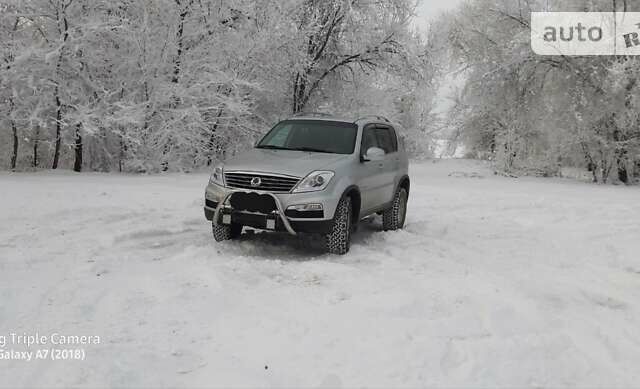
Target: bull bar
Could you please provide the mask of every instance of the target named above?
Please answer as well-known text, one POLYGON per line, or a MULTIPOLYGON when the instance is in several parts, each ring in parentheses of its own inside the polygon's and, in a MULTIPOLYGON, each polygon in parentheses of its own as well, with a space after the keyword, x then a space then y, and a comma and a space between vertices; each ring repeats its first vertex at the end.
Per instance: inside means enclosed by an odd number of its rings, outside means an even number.
MULTIPOLYGON (((262 195, 267 195, 272 197, 276 205, 277 211, 277 216, 279 216, 282 221, 285 228, 290 235, 296 236, 297 234, 295 230, 292 227, 288 219, 285 214, 282 204, 279 198, 273 194, 268 192, 258 192, 262 195)), ((234 190, 225 195, 223 200, 219 202, 215 210, 213 221, 216 225, 219 225, 219 217, 221 209, 224 208, 226 203, 233 194, 238 193, 256 193, 256 191, 234 190)))

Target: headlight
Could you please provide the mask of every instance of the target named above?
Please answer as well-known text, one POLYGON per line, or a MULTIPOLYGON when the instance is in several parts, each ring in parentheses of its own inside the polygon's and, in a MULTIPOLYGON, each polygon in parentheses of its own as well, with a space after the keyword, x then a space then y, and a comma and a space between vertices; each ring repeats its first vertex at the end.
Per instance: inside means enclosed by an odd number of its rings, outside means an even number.
POLYGON ((219 165, 217 166, 216 166, 210 178, 209 182, 220 186, 225 186, 224 181, 223 170, 223 165, 219 165))
POLYGON ((334 172, 328 171, 314 171, 307 176, 294 188, 293 193, 300 193, 317 191, 321 191, 325 189, 328 185, 334 175, 334 172))

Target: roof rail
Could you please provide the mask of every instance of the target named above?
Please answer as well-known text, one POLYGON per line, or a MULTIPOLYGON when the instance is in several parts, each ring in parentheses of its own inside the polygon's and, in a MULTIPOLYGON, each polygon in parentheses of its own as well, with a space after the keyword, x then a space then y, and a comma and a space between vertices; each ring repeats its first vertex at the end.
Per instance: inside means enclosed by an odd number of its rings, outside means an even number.
POLYGON ((389 123, 391 123, 391 121, 385 117, 380 115, 368 115, 357 119, 355 122, 358 122, 362 120, 373 118, 377 120, 382 121, 389 123))
POLYGON ((294 117, 332 117, 334 116, 328 113, 318 112, 299 112, 291 116, 294 117))

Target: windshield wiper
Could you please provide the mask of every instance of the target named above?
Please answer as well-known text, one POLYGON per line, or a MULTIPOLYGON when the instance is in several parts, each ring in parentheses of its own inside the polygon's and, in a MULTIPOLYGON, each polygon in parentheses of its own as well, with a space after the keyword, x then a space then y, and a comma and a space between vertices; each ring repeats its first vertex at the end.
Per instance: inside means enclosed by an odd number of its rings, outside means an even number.
POLYGON ((282 150, 289 150, 289 149, 278 146, 270 145, 260 145, 255 148, 261 149, 265 149, 282 150))
POLYGON ((272 145, 260 145, 255 148, 261 149, 282 150, 299 151, 308 152, 329 153, 333 153, 333 152, 321 149, 312 148, 310 147, 288 148, 272 145))
POLYGON ((307 147, 302 147, 298 148, 290 149, 290 150, 307 152, 311 152, 328 153, 333 153, 333 152, 325 150, 307 147))

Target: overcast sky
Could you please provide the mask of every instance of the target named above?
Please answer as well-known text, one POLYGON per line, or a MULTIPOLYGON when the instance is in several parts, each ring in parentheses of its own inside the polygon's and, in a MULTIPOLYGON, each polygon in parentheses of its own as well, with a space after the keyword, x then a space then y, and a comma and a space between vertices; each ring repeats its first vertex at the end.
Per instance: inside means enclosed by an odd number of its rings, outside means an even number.
POLYGON ((430 20, 437 16, 441 11, 446 10, 452 9, 462 2, 462 0, 422 0, 417 10, 416 25, 419 26, 427 26, 430 20))

